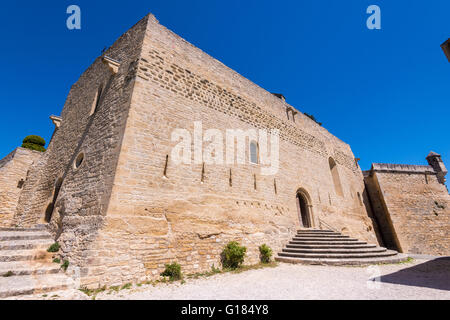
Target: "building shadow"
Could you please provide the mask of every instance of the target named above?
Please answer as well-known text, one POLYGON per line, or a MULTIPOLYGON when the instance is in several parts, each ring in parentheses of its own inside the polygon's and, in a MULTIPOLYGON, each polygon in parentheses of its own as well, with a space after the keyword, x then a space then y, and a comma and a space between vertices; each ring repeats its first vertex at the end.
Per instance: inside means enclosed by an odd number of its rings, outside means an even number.
POLYGON ((388 283, 405 285, 410 286, 423 287, 450 291, 450 257, 442 257, 427 261, 421 264, 409 268, 403 269, 394 273, 386 275, 380 277, 380 281, 383 283, 388 283))

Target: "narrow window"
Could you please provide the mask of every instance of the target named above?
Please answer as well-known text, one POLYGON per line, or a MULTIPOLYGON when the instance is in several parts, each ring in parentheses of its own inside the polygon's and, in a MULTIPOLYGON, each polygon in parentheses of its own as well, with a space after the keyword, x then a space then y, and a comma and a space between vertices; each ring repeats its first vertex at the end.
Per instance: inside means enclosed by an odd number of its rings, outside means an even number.
POLYGON ((202 185, 204 183, 205 175, 205 163, 203 163, 202 166, 201 181, 202 185))
POLYGON ((90 116, 94 114, 97 110, 100 103, 101 95, 104 87, 100 86, 97 91, 91 108, 90 116))
POLYGON ((362 206, 363 205, 360 193, 358 191, 357 195, 359 202, 360 206, 362 206))
POLYGON ((166 155, 164 170, 163 175, 164 178, 167 178, 167 171, 168 165, 169 155, 166 155))
POLYGON ((80 153, 75 160, 74 165, 74 169, 78 169, 80 167, 84 160, 84 153, 80 153))
POLYGON ((342 187, 338 171, 338 168, 336 163, 330 156, 329 161, 329 165, 332 177, 333 183, 335 188, 336 194, 342 197, 343 197, 343 194, 342 187))
POLYGON ((254 164, 258 164, 258 146, 257 142, 253 141, 250 144, 250 162, 254 164))

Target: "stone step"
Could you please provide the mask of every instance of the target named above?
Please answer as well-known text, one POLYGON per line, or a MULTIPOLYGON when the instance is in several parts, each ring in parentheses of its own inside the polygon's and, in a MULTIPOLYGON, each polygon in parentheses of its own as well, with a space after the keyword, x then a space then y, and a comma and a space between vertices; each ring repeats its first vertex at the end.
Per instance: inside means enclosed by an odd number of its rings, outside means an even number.
POLYGON ((55 242, 51 239, 37 239, 35 240, 18 240, 4 241, 0 241, 0 250, 21 250, 40 249, 44 249, 46 250, 55 242))
POLYGON ((349 249, 337 248, 327 249, 313 248, 308 249, 292 248, 288 248, 282 249, 282 252, 293 253, 316 253, 329 254, 327 253, 334 254, 348 254, 365 253, 386 252, 387 250, 386 248, 376 247, 374 248, 353 248, 349 249))
POLYGON ((337 259, 329 258, 325 259, 309 258, 303 258, 287 257, 277 256, 274 260, 281 262, 298 264, 317 265, 324 265, 349 266, 347 265, 364 266, 378 264, 398 263, 406 261, 408 258, 408 256, 404 254, 397 254, 392 256, 387 257, 369 258, 361 258, 337 259))
POLYGON ((297 230, 297 233, 325 233, 323 234, 328 233, 338 233, 336 232, 331 230, 327 230, 311 229, 300 229, 302 230, 297 230))
POLYGON ((332 237, 341 236, 344 234, 338 233, 314 233, 304 232, 300 232, 296 234, 297 237, 301 236, 318 237, 332 237))
POLYGON ((62 272, 60 264, 52 263, 48 262, 30 261, 15 261, 13 262, 0 262, 0 277, 5 277, 6 275, 13 276, 32 275, 55 274, 62 272))
POLYGON ((74 288, 75 284, 73 280, 64 274, 50 274, 48 275, 34 275, 22 276, 0 277, 0 298, 4 298, 22 295, 40 294, 43 293, 74 288))
POLYGON ((320 244, 313 245, 297 244, 287 244, 286 247, 289 248, 309 249, 313 248, 322 249, 349 249, 374 248, 378 246, 371 244, 354 244, 352 243, 344 245, 331 243, 326 245, 320 244))
POLYGON ((387 250, 384 252, 360 253, 300 253, 280 252, 277 256, 284 257, 306 258, 321 259, 350 259, 354 258, 358 259, 363 258, 369 258, 384 257, 396 255, 398 253, 395 251, 387 250))
POLYGON ((39 260, 46 260, 44 259, 50 260, 52 255, 52 253, 50 253, 45 250, 1 250, 0 253, 0 262, 24 261, 39 260))
POLYGON ((6 241, 23 240, 27 240, 46 239, 50 239, 52 238, 50 234, 48 232, 44 231, 0 231, 0 241, 6 241))
POLYGON ((325 239, 332 238, 350 238, 349 236, 334 234, 320 235, 302 234, 298 234, 294 237, 297 238, 321 238, 325 239))
POLYGON ((350 242, 354 241, 358 241, 358 240, 353 238, 337 237, 321 238, 323 237, 310 237, 304 236, 306 237, 300 237, 296 236, 292 239, 295 241, 295 240, 306 241, 308 240, 313 241, 346 241, 350 242))
POLYGON ((6 231, 21 232, 31 232, 40 231, 44 231, 46 230, 46 226, 44 225, 38 225, 32 228, 0 228, 0 232, 6 231))
POLYGON ((311 245, 335 245, 333 244, 340 245, 360 245, 367 244, 366 242, 360 241, 324 241, 306 240, 292 240, 288 243, 291 244, 311 245))

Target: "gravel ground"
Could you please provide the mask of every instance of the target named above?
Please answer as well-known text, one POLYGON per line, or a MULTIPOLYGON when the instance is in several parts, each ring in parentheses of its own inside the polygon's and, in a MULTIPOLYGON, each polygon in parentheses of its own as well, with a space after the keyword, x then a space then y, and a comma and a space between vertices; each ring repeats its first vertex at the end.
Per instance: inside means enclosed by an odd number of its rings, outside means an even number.
MULTIPOLYGON (((97 294, 96 299, 168 300, 172 299, 187 300, 195 299, 200 300, 208 299, 231 300, 269 300, 276 299, 285 300, 318 299, 385 299, 389 300, 404 299, 437 299, 450 300, 450 257, 431 260, 417 259, 412 262, 402 264, 361 267, 308 266, 300 265, 280 264, 276 267, 248 271, 240 273, 228 273, 215 275, 207 278, 189 279, 183 284, 179 283, 135 286, 116 292, 110 290, 97 294), (379 276, 380 281, 369 281, 379 276)), ((48 294, 46 298, 41 295, 33 298, 46 299, 93 299, 76 290, 48 294)))

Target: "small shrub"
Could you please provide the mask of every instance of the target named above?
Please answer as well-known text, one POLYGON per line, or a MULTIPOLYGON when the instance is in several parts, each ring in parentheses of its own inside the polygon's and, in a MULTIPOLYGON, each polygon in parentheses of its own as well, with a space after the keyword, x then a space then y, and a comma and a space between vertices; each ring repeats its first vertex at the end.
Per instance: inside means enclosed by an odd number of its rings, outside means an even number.
POLYGON ((217 269, 214 264, 213 264, 211 268, 211 273, 214 274, 221 273, 221 271, 218 267, 217 269))
POLYGON ((128 284, 123 285, 121 289, 122 290, 127 289, 131 289, 132 288, 132 284, 130 283, 126 283, 128 284))
POLYGON ((265 264, 270 263, 272 255, 273 254, 272 249, 265 244, 264 244, 259 247, 260 255, 260 261, 265 264))
POLYGON ((46 143, 44 139, 42 137, 34 135, 30 135, 30 136, 25 137, 24 141, 23 139, 22 147, 25 148, 42 152, 44 152, 46 151, 45 147, 44 147, 46 143))
POLYGON ((221 255, 221 261, 224 268, 235 269, 239 268, 241 266, 244 261, 245 253, 246 255, 247 248, 243 246, 240 246, 238 242, 232 241, 233 242, 229 242, 222 252, 221 255))
POLYGON ((53 264, 54 263, 60 264, 61 262, 62 261, 58 258, 54 258, 53 260, 53 264))
POLYGON ((164 272, 161 273, 161 276, 166 277, 170 277, 168 278, 172 281, 179 280, 182 278, 181 270, 181 266, 177 263, 175 262, 171 264, 167 264, 166 263, 164 272))
POLYGON ((11 271, 6 272, 8 273, 3 274, 3 277, 10 277, 14 275, 15 274, 11 271))
POLYGON ((65 271, 67 270, 69 266, 69 262, 68 260, 64 260, 63 265, 62 263, 61 268, 65 271))
POLYGON ((50 246, 47 250, 47 252, 51 252, 54 253, 59 251, 60 247, 59 243, 57 242, 56 242, 50 246))

